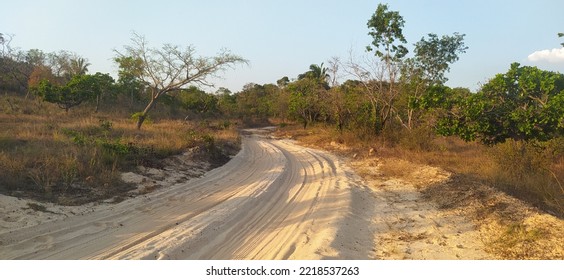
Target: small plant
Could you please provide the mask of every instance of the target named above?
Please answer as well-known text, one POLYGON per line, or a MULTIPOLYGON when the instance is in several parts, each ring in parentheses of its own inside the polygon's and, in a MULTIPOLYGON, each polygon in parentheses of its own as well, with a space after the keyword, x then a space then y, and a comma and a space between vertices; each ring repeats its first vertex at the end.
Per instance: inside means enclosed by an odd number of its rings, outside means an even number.
POLYGON ((221 125, 221 128, 224 129, 229 129, 232 125, 231 121, 227 120, 224 120, 221 125))
POLYGON ((110 131, 113 125, 114 124, 110 121, 101 119, 99 120, 100 124, 100 128, 101 127, 103 131, 108 132, 110 131))
POLYGON ((152 122, 151 118, 147 115, 146 115, 142 112, 136 112, 131 115, 130 119, 136 122, 138 122, 143 116, 144 122, 148 123, 152 123, 152 122))
POLYGON ((208 152, 212 152, 216 149, 215 140, 214 136, 209 134, 206 134, 202 135, 202 140, 205 148, 208 152))
POLYGON ((66 128, 64 128, 61 130, 63 134, 71 138, 72 142, 73 142, 78 145, 81 146, 86 144, 87 140, 86 136, 79 132, 78 131, 66 128))

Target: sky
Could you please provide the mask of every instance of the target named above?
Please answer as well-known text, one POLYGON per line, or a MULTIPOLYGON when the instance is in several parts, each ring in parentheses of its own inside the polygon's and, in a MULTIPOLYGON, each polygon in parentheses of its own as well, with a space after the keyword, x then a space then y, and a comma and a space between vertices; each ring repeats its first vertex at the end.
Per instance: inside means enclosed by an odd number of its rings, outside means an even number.
POLYGON ((0 33, 14 35, 11 46, 24 50, 39 49, 45 52, 68 50, 88 59, 90 73, 101 72, 116 76, 117 68, 112 59, 115 55, 114 50, 122 50, 124 45, 128 45, 133 32, 143 35, 152 47, 160 47, 166 43, 184 46, 193 45, 201 56, 214 56, 224 47, 250 61, 249 65, 241 65, 224 73, 223 78, 214 81, 216 88, 225 87, 234 92, 239 91, 247 83, 272 83, 284 76, 292 78, 308 70, 309 65, 323 63, 335 56, 347 61, 350 51, 358 55, 364 55, 366 47, 371 41, 366 24, 379 3, 388 3, 390 10, 398 11, 405 21, 404 34, 408 42, 407 47, 412 51, 415 43, 428 34, 449 35, 455 32, 465 34, 465 43, 469 48, 451 68, 447 85, 454 87, 465 87, 476 90, 496 74, 506 72, 513 61, 547 70, 564 72, 564 38, 558 38, 557 34, 564 31, 564 1, 558 0, 450 0, 398 0, 380 1, 358 0, 186 0, 182 1, 166 0, 153 1, 107 0, 88 1, 74 0, 28 0, 22 1, 0 0, 0 33))

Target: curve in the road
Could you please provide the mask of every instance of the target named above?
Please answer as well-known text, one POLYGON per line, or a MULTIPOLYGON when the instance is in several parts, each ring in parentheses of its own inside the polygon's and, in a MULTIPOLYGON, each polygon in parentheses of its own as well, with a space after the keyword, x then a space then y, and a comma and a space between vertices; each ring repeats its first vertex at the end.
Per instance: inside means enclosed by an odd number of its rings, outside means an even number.
POLYGON ((276 259, 305 259, 338 258, 340 250, 336 236, 345 224, 345 220, 351 214, 351 186, 356 184, 341 162, 334 156, 320 151, 301 147, 287 140, 276 140, 262 135, 251 135, 243 138, 242 151, 227 164, 209 172, 203 177, 191 180, 147 195, 129 199, 118 204, 95 208, 93 212, 7 233, 0 235, 0 258, 5 259, 276 259))

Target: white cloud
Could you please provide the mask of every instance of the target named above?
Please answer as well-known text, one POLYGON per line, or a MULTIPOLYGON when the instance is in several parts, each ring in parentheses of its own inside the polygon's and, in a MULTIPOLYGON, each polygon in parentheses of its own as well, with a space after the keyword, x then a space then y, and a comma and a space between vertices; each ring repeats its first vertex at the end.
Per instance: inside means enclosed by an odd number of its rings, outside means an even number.
POLYGON ((539 62, 560 63, 564 63, 564 47, 560 48, 559 49, 555 48, 551 50, 546 50, 536 51, 531 54, 527 57, 528 60, 532 62, 539 62))

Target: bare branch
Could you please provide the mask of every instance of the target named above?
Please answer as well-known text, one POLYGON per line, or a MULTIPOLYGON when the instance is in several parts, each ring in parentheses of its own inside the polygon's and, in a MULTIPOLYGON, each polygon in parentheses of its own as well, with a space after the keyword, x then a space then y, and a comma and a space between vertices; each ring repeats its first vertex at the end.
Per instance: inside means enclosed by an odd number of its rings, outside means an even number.
MULTIPOLYGON (((169 44, 165 44, 161 49, 149 48, 147 43, 144 37, 133 32, 132 45, 124 47, 124 52, 116 51, 116 59, 130 57, 142 61, 143 67, 143 72, 138 78, 148 84, 153 90, 153 101, 148 105, 143 114, 147 114, 154 105, 154 101, 163 94, 175 91, 186 87, 191 84, 195 84, 208 86, 212 86, 208 79, 214 77, 218 77, 218 73, 233 67, 235 64, 242 63, 247 64, 248 61, 239 56, 232 54, 227 50, 222 49, 217 56, 211 57, 197 57, 193 46, 189 46, 185 48, 169 44)), ((138 123, 139 128, 142 122, 138 123)))

